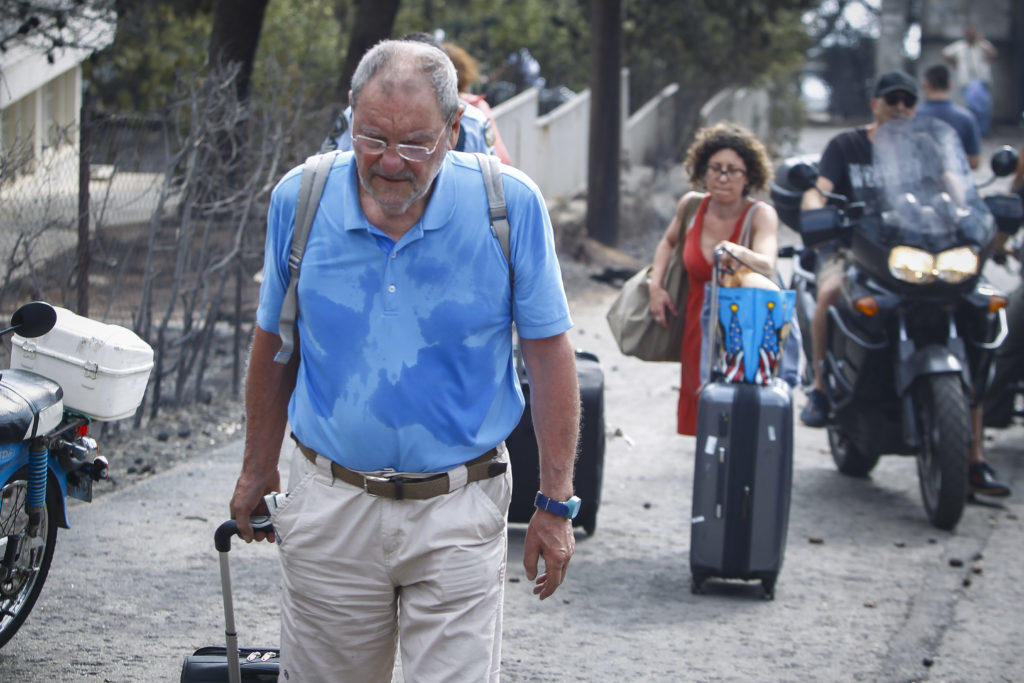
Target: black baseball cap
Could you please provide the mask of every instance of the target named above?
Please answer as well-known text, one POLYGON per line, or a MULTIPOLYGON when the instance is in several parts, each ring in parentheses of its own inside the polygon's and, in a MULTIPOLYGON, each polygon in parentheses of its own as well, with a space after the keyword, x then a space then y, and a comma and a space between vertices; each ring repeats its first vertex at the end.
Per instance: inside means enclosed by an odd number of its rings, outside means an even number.
POLYGON ((918 93, 917 83, 913 77, 902 71, 891 71, 882 75, 877 81, 874 92, 874 97, 881 97, 888 93, 896 91, 905 91, 917 97, 918 93))

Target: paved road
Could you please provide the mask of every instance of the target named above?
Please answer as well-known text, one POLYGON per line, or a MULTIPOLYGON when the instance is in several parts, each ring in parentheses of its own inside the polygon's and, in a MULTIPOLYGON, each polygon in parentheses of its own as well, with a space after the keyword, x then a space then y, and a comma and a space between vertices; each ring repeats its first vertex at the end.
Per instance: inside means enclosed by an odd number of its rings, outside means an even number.
MULTIPOLYGON (((618 354, 602 318, 613 291, 595 291, 574 300, 574 343, 599 354, 604 364, 609 437, 602 505, 594 537, 580 537, 567 582, 553 598, 541 604, 532 597, 521 566, 523 528, 510 530, 503 673, 509 681, 688 680, 1020 680, 1024 675, 1023 584, 1019 578, 1024 542, 1022 521, 1024 426, 991 433, 987 454, 1019 493, 1001 506, 970 505, 954 534, 930 528, 920 504, 914 462, 909 458, 885 457, 869 479, 850 479, 834 471, 824 433, 797 425, 793 497, 785 564, 774 601, 764 601, 757 586, 738 583, 717 584, 705 595, 690 594, 688 558, 693 439, 674 435, 674 413, 678 365, 644 363, 618 354)), ((71 509, 72 529, 61 532, 51 576, 27 625, 0 653, 0 681, 177 681, 182 656, 199 645, 220 643, 222 635, 217 566, 211 535, 223 516, 237 470, 240 446, 235 444, 192 459, 151 478, 71 509)), ((239 630, 244 645, 276 644, 277 563, 272 546, 235 546, 234 559, 239 630)))
MULTIPOLYGON (((511 530, 503 673, 512 681, 752 679, 916 680, 1012 680, 1024 675, 1019 609, 1024 600, 1019 570, 1024 539, 1019 496, 1002 507, 969 506, 955 534, 929 528, 920 503, 912 459, 884 458, 870 480, 841 477, 832 466, 823 433, 797 426, 794 490, 786 560, 774 602, 764 601, 755 584, 719 584, 706 595, 690 595, 687 559, 693 440, 673 434, 676 365, 643 363, 616 353, 602 323, 611 289, 576 302, 575 343, 600 354, 607 374, 608 448, 603 500, 594 537, 580 538, 567 583, 552 600, 539 604, 531 595, 521 566, 522 528, 511 530)), ((212 533, 224 513, 238 464, 238 445, 195 458, 143 482, 72 509, 72 529, 60 535, 51 576, 27 625, 0 653, 0 679, 16 681, 73 680, 176 680, 182 656, 197 646, 221 641, 221 619, 212 533)), ((247 644, 275 644, 277 563, 272 546, 239 546, 234 553, 241 640, 247 644)), ((1022 493, 1021 426, 996 434, 987 448, 995 463, 1022 493)))

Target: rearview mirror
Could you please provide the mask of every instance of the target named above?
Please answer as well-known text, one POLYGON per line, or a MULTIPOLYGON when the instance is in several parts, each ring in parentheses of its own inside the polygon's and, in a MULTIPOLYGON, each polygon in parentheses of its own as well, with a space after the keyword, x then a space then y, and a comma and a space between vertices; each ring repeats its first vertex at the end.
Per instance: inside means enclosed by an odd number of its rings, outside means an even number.
POLYGON ((48 303, 37 301, 24 304, 15 311, 11 318, 11 326, 8 331, 12 331, 26 338, 40 337, 50 331, 55 326, 57 315, 55 309, 48 303))
POLYGON ((805 191, 810 189, 815 186, 818 175, 817 170, 811 165, 807 163, 798 163, 791 168, 787 174, 787 181, 790 186, 801 191, 805 191))
POLYGON ((991 159, 991 168, 994 174, 998 177, 1004 177, 1009 175, 1015 171, 1017 167, 1019 156, 1016 150, 1012 147, 1008 145, 1004 145, 994 153, 991 159))

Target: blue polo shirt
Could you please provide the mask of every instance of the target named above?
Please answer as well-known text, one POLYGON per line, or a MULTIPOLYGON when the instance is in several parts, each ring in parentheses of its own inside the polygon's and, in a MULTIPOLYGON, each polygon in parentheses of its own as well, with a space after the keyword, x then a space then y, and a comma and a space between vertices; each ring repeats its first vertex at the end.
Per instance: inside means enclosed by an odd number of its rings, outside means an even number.
MULTIPOLYGON (((556 336, 571 327, 549 216, 537 186, 520 171, 503 165, 503 185, 509 210, 511 259, 515 276, 513 301, 506 258, 490 229, 486 193, 476 157, 449 151, 437 178, 423 217, 396 243, 368 222, 359 205, 355 156, 344 152, 336 158, 307 242, 298 288, 300 366, 288 413, 291 427, 302 443, 348 468, 367 471, 389 468, 410 472, 441 471, 476 457, 500 443, 519 422, 524 404, 513 362, 511 326, 514 319, 520 336, 529 339, 556 336)), ((269 210, 264 270, 256 321, 263 330, 277 334, 280 310, 289 279, 287 264, 302 168, 290 170, 273 191, 269 210)))

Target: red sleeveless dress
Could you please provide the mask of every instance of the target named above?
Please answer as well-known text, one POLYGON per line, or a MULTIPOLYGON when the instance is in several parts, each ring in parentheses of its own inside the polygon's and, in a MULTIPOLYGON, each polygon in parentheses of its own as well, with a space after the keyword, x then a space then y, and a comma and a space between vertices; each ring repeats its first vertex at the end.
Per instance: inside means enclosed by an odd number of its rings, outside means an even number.
MULTIPOLYGON (((695 435, 697 423, 697 394, 701 385, 700 370, 700 360, 703 332, 700 322, 704 299, 705 284, 712 278, 712 264, 706 260, 701 249, 701 238, 704 216, 711 196, 705 196, 698 209, 692 229, 685 236, 683 258, 689 285, 685 308, 686 324, 682 341, 680 390, 677 411, 677 432, 684 435, 695 435)), ((738 242, 746 214, 755 205, 752 201, 739 218, 729 239, 733 242, 738 242)))

